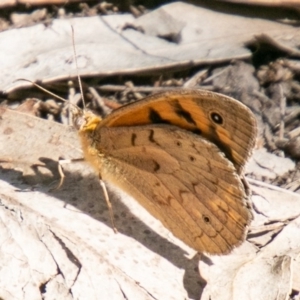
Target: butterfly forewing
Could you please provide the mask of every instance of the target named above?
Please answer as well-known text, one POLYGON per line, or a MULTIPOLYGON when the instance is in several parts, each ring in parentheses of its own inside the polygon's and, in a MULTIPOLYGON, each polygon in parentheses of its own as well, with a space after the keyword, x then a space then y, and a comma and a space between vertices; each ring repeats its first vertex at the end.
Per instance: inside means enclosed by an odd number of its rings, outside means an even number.
POLYGON ((214 144, 189 132, 173 126, 165 125, 148 125, 132 127, 101 127, 94 135, 95 147, 101 155, 97 155, 98 165, 103 179, 115 184, 133 196, 142 205, 168 228, 173 234, 198 251, 218 254, 228 252, 243 240, 245 233, 245 228, 249 223, 251 219, 247 197, 240 179, 234 167, 214 144))
POLYGON ((228 159, 232 161, 237 170, 238 174, 241 174, 245 164, 251 154, 255 143, 256 133, 256 122, 254 117, 250 110, 242 104, 234 99, 226 96, 202 90, 186 91, 179 91, 160 93, 147 97, 135 103, 125 106, 115 111, 103 121, 102 126, 112 127, 125 126, 134 126, 150 124, 167 124, 174 125, 192 132, 198 135, 206 138, 218 146, 228 159))

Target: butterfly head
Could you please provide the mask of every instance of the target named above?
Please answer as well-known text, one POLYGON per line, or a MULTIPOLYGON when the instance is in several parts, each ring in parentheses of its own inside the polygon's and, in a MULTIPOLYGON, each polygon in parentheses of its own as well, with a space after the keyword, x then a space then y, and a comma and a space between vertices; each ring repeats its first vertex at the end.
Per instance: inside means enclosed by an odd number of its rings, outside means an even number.
POLYGON ((100 122, 102 121, 101 117, 100 117, 96 115, 92 112, 85 109, 83 110, 77 108, 77 109, 73 111, 73 122, 74 126, 78 131, 83 132, 90 132, 95 130, 100 122))

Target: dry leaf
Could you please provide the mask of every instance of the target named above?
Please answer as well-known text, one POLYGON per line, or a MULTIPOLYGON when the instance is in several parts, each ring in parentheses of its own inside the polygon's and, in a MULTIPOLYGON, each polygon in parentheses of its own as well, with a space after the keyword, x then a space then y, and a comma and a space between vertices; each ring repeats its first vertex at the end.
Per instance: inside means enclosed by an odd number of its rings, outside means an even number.
POLYGON ((71 24, 74 28, 79 67, 79 75, 84 76, 128 74, 150 71, 161 74, 162 70, 187 68, 187 66, 229 61, 233 59, 251 58, 252 54, 248 48, 244 45, 255 41, 258 37, 284 51, 299 57, 300 53, 297 47, 300 37, 297 28, 264 19, 250 18, 218 12, 180 2, 175 2, 161 7, 137 19, 128 14, 91 17, 87 18, 77 18, 66 20, 54 20, 49 26, 39 25, 26 28, 14 29, 0 33, 1 64, 0 90, 8 93, 20 87, 29 85, 16 79, 25 78, 33 81, 40 80, 44 83, 60 79, 64 79, 76 76, 71 39, 71 24), (168 26, 169 20, 173 26, 168 26), (19 51, 11 51, 12 48, 19 51))

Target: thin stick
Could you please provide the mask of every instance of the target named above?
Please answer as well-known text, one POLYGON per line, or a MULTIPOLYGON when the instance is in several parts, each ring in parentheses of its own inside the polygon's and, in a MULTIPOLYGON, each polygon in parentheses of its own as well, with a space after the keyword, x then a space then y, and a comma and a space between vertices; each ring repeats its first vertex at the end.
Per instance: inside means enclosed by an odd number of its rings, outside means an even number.
POLYGON ((284 137, 284 130, 285 126, 284 119, 286 107, 286 96, 285 98, 283 91, 281 83, 279 86, 280 96, 280 115, 281 119, 280 122, 279 134, 279 138, 281 141, 284 137))
POLYGON ((98 105, 100 106, 104 113, 106 115, 110 113, 110 109, 107 107, 106 106, 104 101, 101 96, 97 93, 96 89, 92 87, 89 87, 88 89, 92 95, 95 99, 98 105))
MULTIPOLYGON (((125 91, 136 92, 155 93, 153 92, 164 92, 174 90, 181 90, 186 87, 183 86, 177 87, 172 86, 170 87, 153 87, 143 86, 135 87, 137 86, 131 87, 130 87, 123 85, 113 85, 107 84, 105 85, 101 85, 96 88, 100 91, 121 92, 125 91)), ((214 89, 210 86, 199 86, 199 88, 207 90, 212 90, 214 89)))
POLYGON ((296 193, 290 191, 273 185, 260 181, 247 177, 247 181, 251 184, 258 186, 267 188, 273 190, 281 192, 288 194, 292 196, 295 196, 300 198, 300 195, 296 193))

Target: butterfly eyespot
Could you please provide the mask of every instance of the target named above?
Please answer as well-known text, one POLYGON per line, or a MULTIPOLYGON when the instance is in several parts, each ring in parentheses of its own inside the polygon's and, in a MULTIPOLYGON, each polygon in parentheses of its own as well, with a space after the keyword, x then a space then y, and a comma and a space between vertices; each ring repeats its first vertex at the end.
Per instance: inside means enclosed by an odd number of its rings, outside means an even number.
POLYGON ((194 162, 196 160, 195 157, 191 156, 189 156, 190 161, 194 162))
POLYGON ((207 216, 203 216, 203 219, 205 223, 209 223, 210 222, 210 218, 207 216))
POLYGON ((210 115, 212 121, 217 124, 221 125, 223 124, 223 120, 222 116, 218 113, 214 112, 213 111, 210 115))

